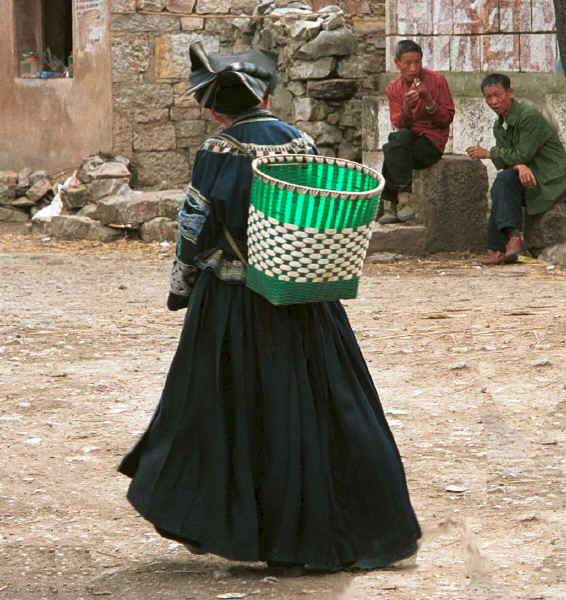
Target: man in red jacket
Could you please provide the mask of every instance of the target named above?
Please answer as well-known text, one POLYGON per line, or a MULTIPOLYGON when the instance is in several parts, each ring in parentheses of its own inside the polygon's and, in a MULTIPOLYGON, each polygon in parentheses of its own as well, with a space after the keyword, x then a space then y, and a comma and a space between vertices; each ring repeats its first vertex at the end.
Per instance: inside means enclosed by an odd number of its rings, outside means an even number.
POLYGON ((380 224, 398 223, 404 219, 399 217, 398 206, 408 204, 412 183, 412 170, 430 167, 441 158, 449 135, 450 125, 453 119, 455 111, 453 100, 446 80, 444 76, 422 66, 422 48, 412 40, 401 40, 396 46, 395 63, 401 75, 389 83, 385 90, 389 103, 391 124, 397 129, 389 135, 388 142, 383 145, 384 160, 382 172, 385 179, 385 186, 381 200, 388 200, 391 205, 391 214, 382 216, 379 220, 380 224))

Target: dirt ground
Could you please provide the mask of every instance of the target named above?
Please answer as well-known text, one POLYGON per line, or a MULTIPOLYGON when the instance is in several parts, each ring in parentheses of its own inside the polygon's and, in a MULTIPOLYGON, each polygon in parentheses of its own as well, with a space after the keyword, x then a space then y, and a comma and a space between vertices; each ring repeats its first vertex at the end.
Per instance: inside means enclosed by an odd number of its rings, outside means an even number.
POLYGON ((375 380, 405 464, 412 500, 424 531, 421 549, 414 564, 374 572, 313 575, 292 579, 272 578, 261 564, 234 563, 211 555, 195 556, 177 544, 160 538, 124 499, 128 480, 116 472, 117 463, 146 426, 157 401, 180 333, 184 312, 172 313, 164 308, 173 248, 125 240, 107 245, 86 242, 64 243, 35 236, 6 235, 0 238, 0 600, 87 599, 105 597, 126 600, 206 600, 214 598, 352 600, 566 599, 566 491, 564 450, 566 442, 566 271, 537 261, 480 269, 476 256, 443 255, 367 266, 357 300, 344 302, 375 380))

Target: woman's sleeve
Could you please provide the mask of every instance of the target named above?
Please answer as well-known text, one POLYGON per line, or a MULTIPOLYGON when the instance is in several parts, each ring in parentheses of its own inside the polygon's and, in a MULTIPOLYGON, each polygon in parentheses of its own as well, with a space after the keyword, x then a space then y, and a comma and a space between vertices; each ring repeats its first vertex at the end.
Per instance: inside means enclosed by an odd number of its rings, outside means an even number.
POLYGON ((203 178, 202 165, 198 163, 202 157, 202 153, 195 162, 192 181, 185 190, 184 201, 178 212, 178 233, 175 258, 173 262, 170 280, 170 290, 166 306, 171 310, 177 310, 188 307, 189 298, 196 281, 199 271, 194 264, 195 257, 214 245, 216 237, 215 221, 212 215, 211 202, 209 198, 205 193, 208 187, 206 183, 211 177, 210 173, 203 178))

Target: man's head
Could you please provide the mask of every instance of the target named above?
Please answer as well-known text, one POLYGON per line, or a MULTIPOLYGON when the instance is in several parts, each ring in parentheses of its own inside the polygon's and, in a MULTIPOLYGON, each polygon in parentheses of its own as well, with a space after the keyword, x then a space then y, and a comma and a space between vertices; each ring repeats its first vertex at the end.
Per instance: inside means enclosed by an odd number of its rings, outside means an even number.
POLYGON ((494 73, 487 76, 483 79, 480 87, 485 100, 489 107, 497 114, 505 119, 508 115, 511 108, 513 97, 513 91, 509 77, 503 74, 494 73))
POLYGON ((422 62, 422 50, 419 44, 411 40, 400 40, 396 46, 395 59, 395 64, 399 70, 403 79, 410 84, 417 78, 421 78, 422 62))

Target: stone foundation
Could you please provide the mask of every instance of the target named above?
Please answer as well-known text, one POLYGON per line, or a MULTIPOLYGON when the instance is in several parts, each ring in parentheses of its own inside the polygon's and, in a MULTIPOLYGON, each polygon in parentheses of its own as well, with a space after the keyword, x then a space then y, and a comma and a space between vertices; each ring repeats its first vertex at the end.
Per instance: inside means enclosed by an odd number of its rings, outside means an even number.
MULTIPOLYGON (((407 254, 433 253, 443 251, 473 251, 485 248, 488 208, 487 203, 488 179, 486 167, 481 161, 471 160, 463 156, 446 154, 437 164, 427 169, 414 171, 413 176, 413 191, 410 197, 410 204, 416 214, 416 219, 411 224, 396 227, 394 236, 390 231, 390 226, 376 227, 373 234, 375 238, 370 246, 371 251, 401 252, 407 254), (418 234, 404 234, 400 244, 397 238, 404 230, 408 230, 419 226, 418 234)), ((381 171, 382 153, 366 153, 363 161, 370 166, 381 171)))

